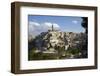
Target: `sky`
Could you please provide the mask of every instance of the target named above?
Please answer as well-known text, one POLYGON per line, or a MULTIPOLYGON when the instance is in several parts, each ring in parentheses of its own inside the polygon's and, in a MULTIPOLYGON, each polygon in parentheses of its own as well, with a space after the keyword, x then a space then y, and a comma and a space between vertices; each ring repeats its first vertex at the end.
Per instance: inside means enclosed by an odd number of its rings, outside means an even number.
POLYGON ((81 17, 69 16, 53 16, 39 15, 28 15, 28 26, 29 30, 28 28, 29 32, 29 35, 37 35, 41 33, 41 32, 45 32, 49 29, 51 29, 52 24, 54 27, 54 29, 61 30, 59 31, 66 32, 73 32, 80 33, 78 32, 83 32, 86 30, 81 26, 82 18, 81 17))

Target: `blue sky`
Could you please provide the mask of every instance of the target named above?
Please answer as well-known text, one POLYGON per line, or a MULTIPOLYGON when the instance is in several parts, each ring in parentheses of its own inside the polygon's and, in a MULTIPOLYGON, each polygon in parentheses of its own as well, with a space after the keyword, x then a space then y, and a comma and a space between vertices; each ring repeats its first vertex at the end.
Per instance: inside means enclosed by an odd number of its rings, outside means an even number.
POLYGON ((53 24, 56 29, 57 26, 57 30, 58 29, 65 32, 84 32, 85 31, 83 27, 81 26, 82 18, 81 17, 67 16, 53 16, 39 15, 30 15, 28 16, 29 28, 29 32, 30 30, 29 34, 32 33, 37 34, 35 33, 39 34, 39 30, 41 32, 46 31, 51 27, 47 28, 45 27, 48 26, 50 25, 51 26, 50 24, 53 24))

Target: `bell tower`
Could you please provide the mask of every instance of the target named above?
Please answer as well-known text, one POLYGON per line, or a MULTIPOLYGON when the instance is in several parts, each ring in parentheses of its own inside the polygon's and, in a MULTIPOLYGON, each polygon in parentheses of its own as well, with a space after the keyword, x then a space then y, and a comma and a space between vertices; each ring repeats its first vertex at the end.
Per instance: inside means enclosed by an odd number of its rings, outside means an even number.
POLYGON ((52 31, 54 31, 54 28, 52 23, 52 31))

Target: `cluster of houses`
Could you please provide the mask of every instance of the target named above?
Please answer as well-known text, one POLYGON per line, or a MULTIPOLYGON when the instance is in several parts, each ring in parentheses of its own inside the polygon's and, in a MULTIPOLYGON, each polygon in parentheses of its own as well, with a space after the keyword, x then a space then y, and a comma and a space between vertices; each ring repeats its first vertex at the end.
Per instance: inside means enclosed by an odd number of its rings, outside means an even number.
POLYGON ((87 37, 85 33, 81 33, 67 32, 62 32, 58 30, 56 30, 53 28, 53 24, 52 26, 52 29, 47 31, 48 32, 43 32, 35 38, 35 44, 36 48, 35 52, 38 53, 38 52, 47 53, 51 53, 49 54, 53 53, 57 53, 58 51, 57 47, 58 48, 63 48, 63 50, 68 51, 66 50, 70 47, 76 48, 74 47, 78 48, 81 48, 81 46, 86 44, 86 41, 87 37))

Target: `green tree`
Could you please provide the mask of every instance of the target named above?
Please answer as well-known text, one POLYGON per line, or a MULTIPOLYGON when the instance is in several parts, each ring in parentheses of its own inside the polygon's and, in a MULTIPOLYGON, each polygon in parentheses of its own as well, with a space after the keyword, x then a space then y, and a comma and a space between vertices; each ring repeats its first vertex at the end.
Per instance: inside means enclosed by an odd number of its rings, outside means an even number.
POLYGON ((85 31, 87 35, 88 31, 88 18, 86 17, 82 17, 82 24, 81 22, 82 27, 84 27, 86 31, 85 31))

